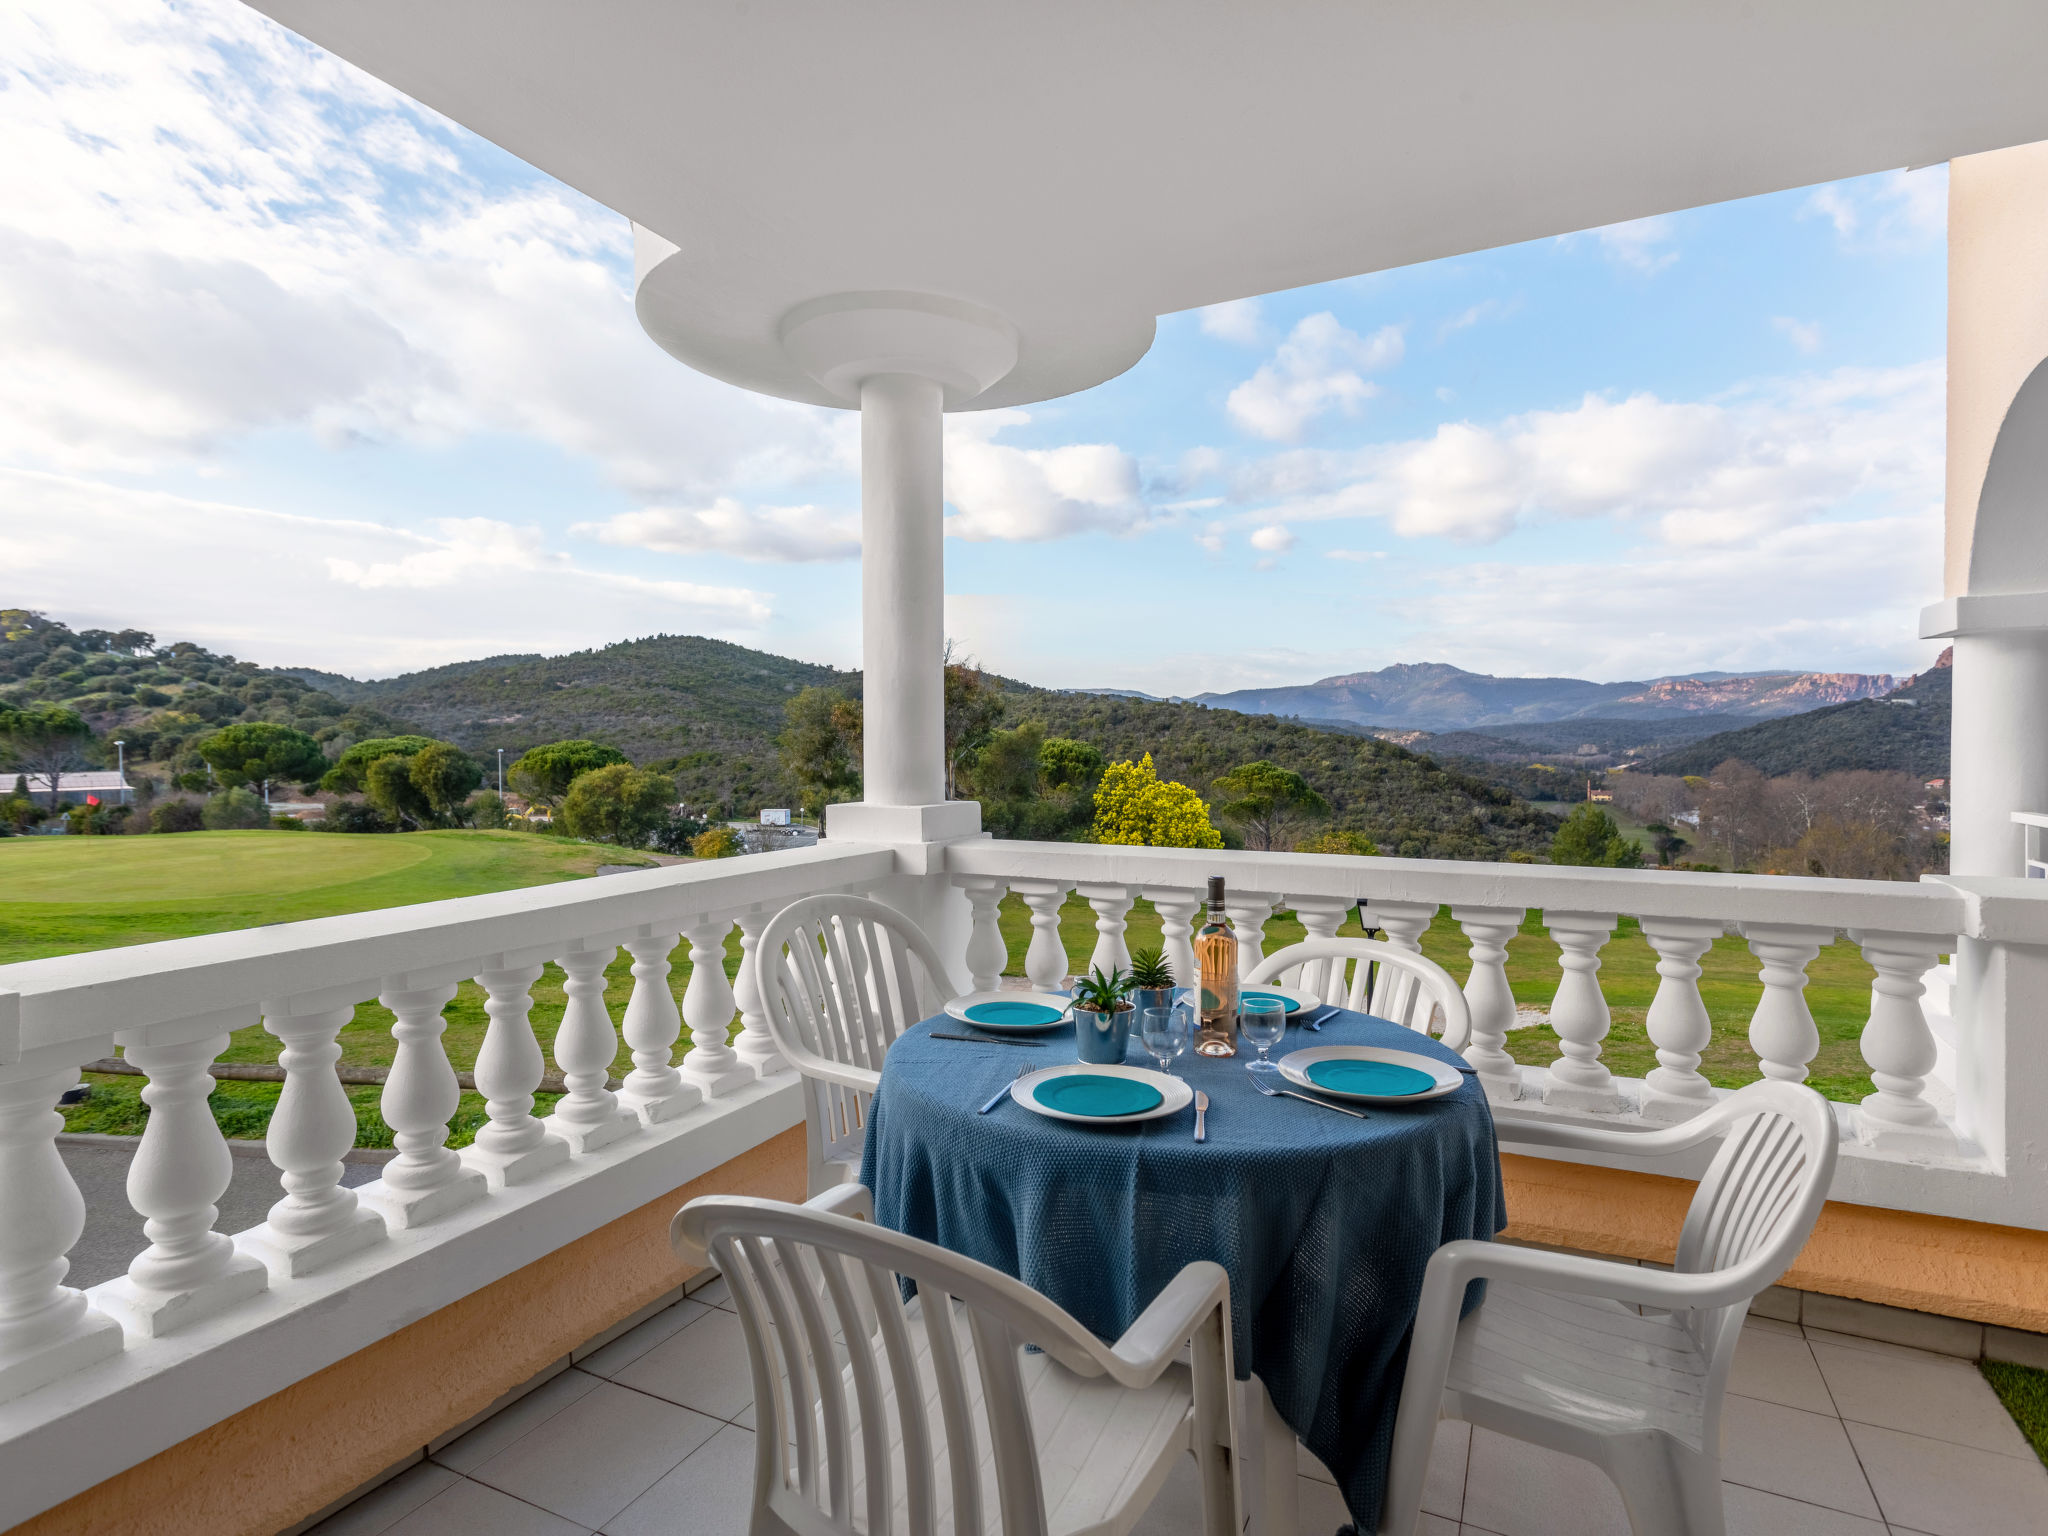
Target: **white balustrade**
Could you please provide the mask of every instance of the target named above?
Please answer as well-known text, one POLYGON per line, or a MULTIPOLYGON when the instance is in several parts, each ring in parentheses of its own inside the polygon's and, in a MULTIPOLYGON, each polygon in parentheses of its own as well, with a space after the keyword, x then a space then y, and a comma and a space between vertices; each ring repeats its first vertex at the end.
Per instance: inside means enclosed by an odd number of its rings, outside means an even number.
POLYGON ((1060 913, 1070 886, 1034 880, 1012 882, 1011 889, 1022 898, 1031 913, 1032 935, 1026 956, 1026 975, 1033 988, 1042 991, 1058 991, 1064 987, 1069 973, 1069 961, 1060 932, 1060 913))
POLYGON ((148 1076, 141 1096, 151 1111, 125 1183, 131 1207, 145 1217, 144 1232, 151 1245, 132 1261, 125 1276, 96 1289, 94 1299, 132 1334, 156 1338, 212 1316, 267 1288, 267 1267, 254 1256, 239 1252, 229 1237, 214 1230, 220 1200, 232 1177, 232 1155, 207 1102, 215 1082, 207 1070, 229 1043, 231 1029, 243 1019, 205 1018, 156 1026, 137 1035, 122 1035, 126 1059, 148 1076))
POLYGON ((1202 907, 1201 893, 1181 889, 1146 887, 1143 893, 1154 907, 1162 922, 1162 949, 1178 987, 1196 987, 1200 981, 1192 944, 1192 923, 1202 907))
MULTIPOLYGON (((1286 898, 1310 941, 1333 938, 1355 903, 1342 897, 1303 896, 1286 898)), ((1346 1001, 1348 993, 1345 961, 1341 957, 1310 961, 1301 968, 1295 984, 1314 993, 1325 1003, 1341 1005, 1346 1001)))
POLYGON ((1713 1088, 1697 1068, 1712 1036, 1711 1019, 1699 991, 1700 961, 1727 926, 1717 921, 1662 917, 1640 919, 1642 934, 1658 956, 1659 985, 1647 1014, 1647 1030, 1660 1062, 1647 1076, 1638 1108, 1646 1119, 1674 1123, 1689 1119, 1714 1102, 1713 1088))
POLYGON ((1240 981, 1263 959, 1264 929, 1276 906, 1279 897, 1226 885, 1225 912, 1233 927, 1238 947, 1238 968, 1240 981))
POLYGON ((359 1191, 362 1203, 382 1214, 393 1229, 412 1229, 459 1209, 484 1195, 489 1187, 483 1172, 466 1167, 458 1154, 447 1146, 449 1123, 460 1106, 459 1080, 446 1054, 444 1009, 457 992, 453 983, 426 987, 394 986, 380 994, 379 1001, 394 1014, 393 1036, 398 1048, 380 1100, 380 1113, 392 1130, 397 1156, 385 1165, 381 1178, 359 1191))
POLYGON ((1952 1153, 1958 1141, 1925 1095, 1926 1078, 1936 1061, 1936 1044, 1921 1001, 1925 992, 1924 975, 1939 962, 1945 943, 1920 935, 1861 930, 1848 933, 1875 971, 1869 1021, 1861 1037, 1861 1049, 1877 1091, 1863 1098, 1855 1114, 1856 1135, 1868 1146, 1911 1153, 1952 1153))
POLYGON ((1505 1046, 1508 1034, 1515 1024, 1516 1005, 1505 969, 1509 943, 1518 932, 1526 915, 1526 909, 1458 905, 1451 914, 1467 938, 1470 970, 1463 990, 1471 1012, 1472 1038, 1463 1055, 1475 1069, 1490 1102, 1513 1102, 1521 1096, 1520 1070, 1505 1046))
POLYGON ((1600 1060, 1602 1043, 1611 1026, 1611 1014, 1598 980, 1599 952, 1614 931, 1618 920, 1616 914, 1545 912, 1545 922, 1550 935, 1560 947, 1561 978, 1550 1009, 1550 1025, 1561 1040, 1562 1057, 1553 1064, 1543 1102, 1562 1108, 1611 1112, 1621 1109, 1625 1102, 1608 1067, 1600 1060))
POLYGON ((464 1164, 483 1173, 494 1191, 514 1186, 541 1176, 570 1157, 570 1145, 531 1112, 546 1065, 531 1023, 531 987, 544 969, 538 964, 506 966, 482 971, 474 978, 486 991, 489 1022, 473 1073, 478 1089, 485 1096, 488 1118, 463 1156, 464 1164))
POLYGON ((742 936, 742 960, 733 988, 742 1019, 742 1032, 733 1043, 736 1055, 762 1078, 795 1070, 781 1053, 769 1031, 764 1001, 760 990, 758 941, 773 913, 766 906, 758 905, 744 909, 738 917, 742 936))
POLYGON ((283 1043, 280 1064, 287 1076, 265 1140, 271 1162, 280 1170, 285 1195, 270 1209, 266 1222, 237 1238, 236 1245, 266 1263, 275 1281, 307 1275, 389 1236, 385 1220, 375 1210, 360 1204, 356 1191, 343 1186, 344 1156, 356 1144, 357 1122, 354 1108, 334 1070, 342 1052, 337 1035, 353 1018, 355 1005, 326 1006, 326 998, 289 999, 265 1008, 264 1028, 283 1043))
POLYGON ((1743 923, 1740 930, 1761 967, 1760 976, 1764 989, 1752 1017, 1749 1037, 1764 1076, 1791 1082, 1804 1082, 1808 1064, 1819 1050, 1819 1035, 1804 994, 1807 981, 1806 968, 1834 937, 1834 929, 1794 924, 1743 923))
POLYGON ((993 991, 999 989, 1008 963, 1007 947, 1000 930, 1000 904, 1007 887, 1002 880, 964 878, 956 882, 965 893, 971 909, 971 927, 965 955, 971 986, 975 991, 993 991))
POLYGON ((622 1032, 635 1064, 619 1094, 619 1101, 651 1127, 677 1118, 704 1102, 701 1088, 684 1082, 673 1064, 674 1049, 683 1025, 669 983, 669 955, 679 941, 680 932, 666 931, 626 938, 623 946, 632 954, 634 985, 624 1016, 622 1032))
POLYGON ((1125 887, 1112 885, 1083 884, 1076 889, 1095 913, 1098 938, 1088 964, 1089 971, 1099 970, 1106 976, 1117 970, 1128 970, 1131 958, 1124 938, 1135 893, 1125 887))
MULTIPOLYGON (((1375 900, 1368 905, 1365 915, 1366 923, 1381 928, 1386 942, 1414 953, 1421 953, 1420 939, 1434 920, 1439 906, 1432 903, 1375 900)), ((1420 982, 1413 974, 1383 966, 1375 981, 1369 1010, 1383 1017, 1407 1017, 1420 982)))
POLYGON ((568 1144, 573 1153, 586 1154, 625 1138, 641 1129, 638 1116, 620 1106, 616 1093, 609 1088, 609 1071, 618 1049, 618 1036, 603 997, 607 986, 606 969, 618 952, 613 944, 568 950, 556 960, 565 975, 566 1007, 554 1040, 553 1053, 568 1090, 546 1121, 550 1131, 568 1144))
POLYGON ((66 1255, 84 1231, 85 1203, 55 1144, 65 1121, 54 1106, 61 1094, 80 1080, 78 1063, 112 1051, 112 1039, 103 1037, 32 1050, 16 1061, 0 1067, 0 1403, 121 1352, 124 1341, 120 1325, 93 1306, 82 1292, 63 1283, 70 1266, 66 1255))
POLYGON ((725 973, 725 941, 734 924, 729 914, 714 914, 692 920, 683 931, 690 944, 691 976, 687 983, 681 1013, 691 1033, 692 1046, 683 1058, 683 1081, 700 1089, 706 1097, 716 1097, 757 1081, 759 1074, 739 1057, 728 1040, 737 1007, 734 991, 725 973))

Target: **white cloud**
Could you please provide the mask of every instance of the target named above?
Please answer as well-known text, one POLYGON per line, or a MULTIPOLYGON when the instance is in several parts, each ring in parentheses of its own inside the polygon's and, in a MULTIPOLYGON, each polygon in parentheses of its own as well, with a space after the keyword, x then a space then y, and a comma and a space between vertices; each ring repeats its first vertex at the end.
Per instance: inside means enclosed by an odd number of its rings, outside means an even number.
POLYGON ((943 469, 946 497, 956 512, 945 521, 948 533, 965 539, 1042 541, 1088 532, 1130 533, 1145 526, 1150 516, 1142 497, 1136 460, 1112 444, 1074 444, 1048 449, 1025 449, 993 441, 1004 428, 1029 423, 1030 415, 1020 410, 954 414, 946 418, 943 469))
POLYGON ((859 517, 825 512, 814 506, 747 508, 731 497, 718 497, 707 507, 696 509, 657 507, 619 513, 604 521, 574 524, 570 533, 610 544, 680 555, 724 554, 748 560, 778 562, 810 562, 855 559, 860 553, 859 517))
POLYGON ((1670 218, 1660 215, 1603 227, 1592 232, 1605 255, 1616 264, 1646 275, 1662 270, 1679 260, 1679 252, 1670 248, 1676 237, 1676 230, 1670 218))
POLYGON ((1271 524, 1258 529, 1251 534, 1249 541, 1254 548, 1269 554, 1283 554, 1291 550, 1297 541, 1295 536, 1285 525, 1271 524))
POLYGON ((1800 217, 1827 219, 1844 249, 1861 253, 1885 253, 1923 245, 1946 236, 1948 174, 1946 163, 1913 170, 1899 170, 1819 187, 1812 191, 1801 206, 1800 217))
POLYGON ((1230 393, 1226 402, 1230 415, 1243 430, 1272 441, 1296 440, 1311 421, 1333 407, 1349 413, 1378 391, 1360 375, 1399 364, 1405 350, 1402 329, 1392 324, 1363 339, 1326 311, 1303 318, 1277 350, 1273 359, 1230 393))
POLYGON ((1818 351, 1822 343, 1822 329, 1819 322, 1802 322, 1792 317, 1778 316, 1772 319, 1772 327, 1786 337, 1801 354, 1810 355, 1818 351))
POLYGON ((1267 337, 1262 318, 1262 306, 1259 298, 1245 298, 1208 306, 1200 310, 1200 328, 1204 334, 1245 346, 1261 346, 1267 337))
POLYGON ((430 543, 416 534, 407 536, 428 546, 392 559, 366 564, 336 555, 324 558, 328 573, 338 582, 368 590, 383 588, 430 589, 450 587, 493 568, 531 570, 562 563, 565 557, 550 557, 543 549, 539 529, 519 528, 487 518, 441 519, 434 524, 441 538, 430 543))
POLYGON ((1219 522, 1212 522, 1192 537, 1199 548, 1211 554, 1220 554, 1225 546, 1226 525, 1219 522))
POLYGON ((1327 558, 1343 561, 1361 563, 1383 559, 1387 556, 1385 551, 1373 550, 1333 549, 1325 552, 1327 558))

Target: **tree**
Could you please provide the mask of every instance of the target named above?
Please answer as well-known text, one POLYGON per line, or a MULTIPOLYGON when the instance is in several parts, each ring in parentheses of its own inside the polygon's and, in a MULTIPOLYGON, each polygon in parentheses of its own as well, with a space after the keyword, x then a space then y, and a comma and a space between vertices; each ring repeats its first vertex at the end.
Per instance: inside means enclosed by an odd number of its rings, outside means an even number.
POLYGON ((666 821, 676 796, 673 781, 651 771, 620 763, 593 769, 579 776, 570 786, 561 803, 562 820, 571 835, 583 839, 635 847, 644 845, 652 832, 666 821))
POLYGON ((744 848, 738 836, 730 826, 718 825, 707 829, 693 839, 690 848, 692 856, 702 859, 730 857, 744 854, 744 848))
POLYGON ((574 739, 554 742, 530 749, 509 766, 508 774, 511 784, 531 802, 554 809, 580 774, 599 768, 627 763, 627 756, 614 747, 586 739, 574 739))
POLYGON ((1139 763, 1123 762, 1107 766, 1095 794, 1094 841, 1106 844, 1204 848, 1222 848, 1223 840, 1210 821, 1207 807, 1198 794, 1185 784, 1159 779, 1149 753, 1139 763))
POLYGON ((509 820, 504 800, 494 790, 485 790, 473 796, 464 809, 465 818, 475 827, 486 829, 504 829, 509 820))
POLYGON ((970 783, 979 798, 1006 801, 1030 799, 1038 793, 1041 779, 1040 757, 1045 740, 1043 727, 1035 721, 1028 721, 1014 729, 993 731, 974 758, 970 783))
POLYGON ((1550 856, 1552 864, 1615 868, 1639 868, 1643 861, 1643 849, 1639 840, 1625 838, 1611 816, 1592 802, 1580 804, 1562 823, 1552 841, 1550 856))
POLYGON ((1261 760, 1239 766, 1215 780, 1213 786, 1232 798, 1218 809, 1222 817, 1244 826, 1249 845, 1267 852, 1286 846, 1288 826, 1304 817, 1329 815, 1330 805, 1298 772, 1261 760))
POLYGON ((402 829, 419 829, 431 824, 435 814, 432 806, 414 782, 411 773, 412 757, 406 754, 389 753, 372 761, 362 779, 366 800, 402 829))
POLYGON ((782 766, 801 788, 804 810, 816 813, 829 803, 852 798, 860 789, 860 775, 850 738, 859 739, 858 707, 836 690, 810 686, 792 697, 785 707, 785 727, 775 743, 782 766))
POLYGON ((1330 855, 1377 856, 1380 850, 1370 837, 1358 831, 1328 830, 1313 838, 1297 842, 1293 851, 1330 855))
POLYGON ((255 829, 269 827, 271 813, 250 789, 233 785, 206 800, 202 813, 202 823, 209 830, 255 829))
POLYGON ((367 791, 369 770, 378 760, 390 756, 409 757, 436 743, 434 738, 416 735, 362 739, 346 749, 321 781, 321 788, 337 793, 367 791))
POLYGON ((1068 738, 1048 737, 1040 748, 1039 767, 1047 787, 1052 790, 1091 790, 1103 771, 1105 760, 1101 751, 1087 743, 1068 738))
POLYGON ((77 712, 61 705, 47 703, 19 709, 0 704, 0 749, 19 772, 44 777, 52 813, 61 805, 61 782, 64 774, 84 769, 92 760, 93 732, 77 712))
POLYGON ((482 783, 483 771, 480 764, 459 748, 447 742, 436 742, 410 756, 407 776, 436 819, 446 822, 454 820, 456 811, 482 783))
POLYGON ((988 740, 1006 710, 1006 701, 999 690, 972 660, 958 663, 950 661, 950 643, 944 671, 944 736, 947 797, 957 796, 957 769, 969 766, 988 740))
POLYGON ((329 766, 319 743, 310 735, 282 724, 259 721, 233 724, 198 741, 197 750, 225 787, 259 785, 267 798, 271 781, 290 781, 316 785, 329 766))

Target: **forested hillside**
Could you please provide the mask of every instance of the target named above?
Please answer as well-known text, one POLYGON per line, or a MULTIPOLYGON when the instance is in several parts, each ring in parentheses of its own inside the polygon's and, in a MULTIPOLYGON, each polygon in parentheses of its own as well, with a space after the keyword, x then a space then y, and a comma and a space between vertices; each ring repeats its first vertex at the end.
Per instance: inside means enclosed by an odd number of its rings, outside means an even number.
POLYGON ((1854 770, 1906 772, 1919 779, 1949 776, 1951 672, 1946 651, 1936 665, 1884 698, 1838 705, 1714 735, 1640 765, 1640 772, 1664 775, 1704 775, 1731 758, 1746 762, 1770 777, 1797 773, 1815 775, 1854 770))

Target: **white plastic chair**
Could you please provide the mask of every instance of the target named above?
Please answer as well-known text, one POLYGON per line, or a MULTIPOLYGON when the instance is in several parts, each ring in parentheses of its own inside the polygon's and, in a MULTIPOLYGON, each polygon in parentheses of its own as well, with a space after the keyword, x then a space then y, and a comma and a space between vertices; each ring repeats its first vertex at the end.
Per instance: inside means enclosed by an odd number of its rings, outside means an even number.
POLYGON ((1826 1197, 1836 1157, 1836 1126, 1827 1102, 1805 1086, 1769 1080, 1747 1086, 1685 1124, 1649 1134, 1517 1122, 1511 1138, 1581 1152, 1657 1157, 1679 1154, 1725 1133, 1725 1140, 1699 1183, 1669 1272, 1600 1259, 1484 1242, 1455 1241, 1438 1248, 1427 1267, 1395 1430, 1380 1536, 1412 1536, 1438 1417, 1456 1418, 1596 1463, 1615 1481, 1637 1536, 1725 1536, 1721 1497, 1721 1413, 1727 1378, 1750 1299, 1781 1276, 1806 1241, 1826 1197), (1485 1302, 1461 1322, 1458 1312, 1468 1284, 1488 1280, 1485 1302))
POLYGON ((1361 938, 1310 939, 1269 954, 1244 979, 1243 985, 1272 982, 1299 987, 1329 1003, 1372 1014, 1426 1034, 1430 1032, 1437 1010, 1441 1010, 1443 1044, 1461 1051, 1470 1039, 1470 1010, 1459 984, 1439 965, 1416 952, 1384 941, 1361 938), (1371 975, 1374 963, 1379 966, 1376 979, 1371 975), (1356 961, 1348 980, 1346 967, 1356 961))
POLYGON ((772 1038, 806 1081, 808 1195, 859 1177, 867 1104, 878 1086, 885 1050, 908 1028, 961 994, 927 935, 899 911, 867 898, 823 894, 798 900, 772 918, 757 945, 759 987, 772 1038))
POLYGON ((728 1282, 746 1339, 758 1417, 752 1536, 1125 1536, 1158 1493, 1179 1454, 1196 1455, 1203 1494, 1202 1536, 1235 1536, 1241 1527, 1234 1473, 1228 1276, 1207 1260, 1187 1265, 1112 1347, 1104 1344, 1047 1298, 1006 1274, 944 1249, 873 1225, 869 1191, 847 1184, 801 1205, 717 1195, 691 1201, 674 1218, 670 1240, 687 1263, 714 1262, 728 1282), (905 1305, 898 1276, 916 1281, 917 1298, 905 1305))

